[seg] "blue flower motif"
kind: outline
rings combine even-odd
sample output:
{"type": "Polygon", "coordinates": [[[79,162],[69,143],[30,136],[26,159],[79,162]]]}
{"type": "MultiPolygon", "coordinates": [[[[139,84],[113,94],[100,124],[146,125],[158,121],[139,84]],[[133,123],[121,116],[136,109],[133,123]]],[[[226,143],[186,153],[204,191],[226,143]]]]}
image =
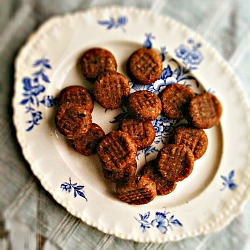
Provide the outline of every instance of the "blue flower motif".
{"type": "Polygon", "coordinates": [[[163,212],[158,212],[158,210],[155,214],[155,218],[150,221],[149,222],[150,212],[145,213],[144,215],[140,214],[139,215],[140,218],[138,220],[135,216],[134,218],[140,223],[140,229],[141,229],[143,233],[147,231],[146,230],[153,227],[158,229],[162,234],[166,234],[168,230],[169,229],[173,230],[173,226],[177,226],[181,227],[183,226],[181,222],[177,219],[174,218],[174,215],[173,215],[169,218],[166,216],[171,213],[165,211],[163,212]]]}
{"type": "Polygon", "coordinates": [[[51,82],[45,72],[48,70],[52,69],[52,68],[49,63],[48,59],[41,58],[43,59],[36,60],[33,65],[33,66],[36,70],[32,75],[31,77],[24,77],[22,80],[24,93],[22,94],[24,98],[21,100],[20,105],[21,105],[25,106],[26,112],[26,113],[30,113],[32,119],[27,121],[27,123],[31,125],[25,130],[27,131],[31,131],[35,125],[39,125],[39,121],[42,120],[42,115],[41,111],[37,110],[37,109],[41,103],[47,107],[52,107],[55,103],[53,96],[44,95],[42,99],[39,98],[41,94],[41,93],[45,92],[46,88],[42,83],[43,82],[47,84],[51,82]]]}
{"type": "Polygon", "coordinates": [[[85,195],[83,190],[84,186],[82,185],[77,185],[77,183],[73,183],[72,184],[71,179],[69,176],[69,182],[65,182],[60,185],[60,188],[62,188],[62,190],[67,191],[65,192],[71,193],[72,189],[74,190],[74,198],[78,197],[76,196],[78,195],[85,199],[87,202],[87,199],[85,195]]]}
{"type": "Polygon", "coordinates": [[[125,30],[124,26],[127,24],[128,20],[126,16],[121,16],[116,19],[114,17],[110,17],[110,19],[108,20],[98,20],[98,24],[105,26],[106,26],[107,30],[120,28],[125,32],[125,30]]]}
{"type": "Polygon", "coordinates": [[[175,53],[178,58],[182,59],[182,61],[189,70],[193,70],[197,68],[198,65],[202,62],[203,58],[203,57],[199,49],[201,46],[201,44],[199,43],[195,44],[195,42],[191,39],[188,40],[188,45],[183,45],[185,44],[180,45],[176,50],[175,48],[175,53]]]}
{"type": "Polygon", "coordinates": [[[199,65],[203,59],[203,57],[200,51],[196,50],[193,50],[191,54],[190,52],[184,60],[186,61],[183,63],[188,64],[195,65],[199,65]]]}
{"type": "Polygon", "coordinates": [[[175,51],[177,57],[181,59],[187,59],[185,58],[189,55],[189,51],[187,47],[188,46],[183,45],[180,45],[175,51]]]}
{"type": "Polygon", "coordinates": [[[220,176],[222,180],[222,182],[223,188],[222,186],[221,191],[226,189],[227,188],[232,191],[236,189],[237,187],[237,185],[235,184],[233,179],[235,175],[235,171],[233,170],[229,172],[228,176],[224,176],[222,175],[220,176]]]}

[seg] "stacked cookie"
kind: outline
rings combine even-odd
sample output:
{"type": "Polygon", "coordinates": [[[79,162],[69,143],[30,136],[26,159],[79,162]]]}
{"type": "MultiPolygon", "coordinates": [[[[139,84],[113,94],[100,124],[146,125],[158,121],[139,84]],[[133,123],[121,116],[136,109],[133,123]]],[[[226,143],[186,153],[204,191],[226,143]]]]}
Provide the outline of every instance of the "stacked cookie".
{"type": "MultiPolygon", "coordinates": [[[[100,48],[93,48],[84,53],[80,62],[83,75],[87,80],[93,83],[92,96],[88,90],[80,86],[73,86],[63,89],[58,96],[58,108],[55,121],[58,131],[70,140],[74,149],[85,156],[97,153],[101,163],[104,177],[116,185],[116,195],[120,200],[130,204],[140,205],[150,202],[158,195],[165,195],[171,193],[175,188],[178,182],[183,180],[191,174],[195,160],[200,158],[205,153],[208,143],[207,137],[203,129],[211,128],[219,122],[222,111],[221,103],[214,95],[207,93],[196,95],[190,88],[180,84],[168,85],[158,96],[150,91],[142,90],[130,94],[130,87],[127,77],[117,71],[117,64],[114,56],[110,51],[100,48]],[[152,123],[161,113],[172,119],[187,119],[188,125],[177,126],[169,143],[160,150],[156,159],[145,164],[139,174],[137,170],[136,154],[138,150],[144,149],[151,145],[155,138],[155,131],[152,123]],[[99,103],[104,109],[115,109],[125,105],[129,114],[127,118],[121,120],[117,129],[105,135],[102,129],[99,125],[92,123],[93,99],[99,103]]],[[[160,55],[155,50],[142,48],[137,50],[127,59],[127,73],[134,83],[146,85],[152,84],[160,77],[162,70],[162,63],[160,55]]]]}

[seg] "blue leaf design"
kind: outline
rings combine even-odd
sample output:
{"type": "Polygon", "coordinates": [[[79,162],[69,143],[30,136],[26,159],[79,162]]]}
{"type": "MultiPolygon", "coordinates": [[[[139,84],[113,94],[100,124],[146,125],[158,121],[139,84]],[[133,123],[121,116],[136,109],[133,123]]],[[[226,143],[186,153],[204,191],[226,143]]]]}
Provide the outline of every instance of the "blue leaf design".
{"type": "Polygon", "coordinates": [[[33,65],[34,67],[41,66],[39,65],[43,64],[43,59],[38,59],[40,60],[36,60],[33,65]]]}
{"type": "Polygon", "coordinates": [[[49,78],[46,76],[48,75],[46,75],[42,72],[41,71],[41,75],[44,82],[50,83],[49,78]]]}
{"type": "Polygon", "coordinates": [[[225,190],[227,188],[232,191],[234,191],[237,187],[237,185],[235,184],[233,179],[235,175],[235,171],[233,170],[231,170],[228,175],[228,177],[222,175],[220,176],[222,180],[222,184],[223,188],[222,186],[221,191],[225,190]]]}
{"type": "Polygon", "coordinates": [[[20,102],[21,105],[25,105],[29,102],[29,98],[27,99],[25,99],[20,102]]]}
{"type": "Polygon", "coordinates": [[[44,67],[48,69],[52,69],[52,68],[49,64],[45,63],[44,66],[44,67]]]}
{"type": "Polygon", "coordinates": [[[233,169],[229,174],[228,178],[230,179],[228,180],[232,180],[233,176],[234,178],[235,172],[233,169]]]}
{"type": "Polygon", "coordinates": [[[176,220],[171,221],[171,224],[181,226],[182,227],[183,226],[181,222],[179,220],[175,219],[176,220]]]}
{"type": "Polygon", "coordinates": [[[79,196],[83,198],[87,201],[87,199],[85,195],[83,190],[84,186],[82,185],[77,185],[77,183],[73,183],[72,184],[71,179],[69,176],[69,183],[65,182],[60,185],[60,189],[61,188],[69,193],[74,189],[74,197],[75,199],[78,195],[79,196]]]}

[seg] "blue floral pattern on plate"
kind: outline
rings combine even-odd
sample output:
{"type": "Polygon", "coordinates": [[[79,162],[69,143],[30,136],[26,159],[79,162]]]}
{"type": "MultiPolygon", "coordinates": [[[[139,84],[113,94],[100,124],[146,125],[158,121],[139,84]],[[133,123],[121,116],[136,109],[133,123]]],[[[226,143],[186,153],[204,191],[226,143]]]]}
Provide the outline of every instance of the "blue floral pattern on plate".
{"type": "Polygon", "coordinates": [[[144,214],[139,214],[139,219],[135,217],[136,220],[140,223],[140,227],[143,233],[144,233],[148,230],[147,229],[153,228],[157,228],[162,234],[166,234],[169,229],[172,230],[173,230],[173,226],[177,226],[181,227],[183,226],[181,222],[172,215],[169,217],[166,215],[170,215],[170,212],[165,212],[167,211],[161,212],[156,211],[155,214],[154,218],[150,220],[150,212],[148,212],[143,215],[144,214]]]}
{"type": "Polygon", "coordinates": [[[221,175],[222,182],[223,188],[222,186],[221,191],[225,190],[227,188],[232,191],[233,191],[237,188],[237,184],[235,184],[234,180],[235,174],[235,170],[231,170],[228,175],[228,176],[221,175]]]}
{"type": "Polygon", "coordinates": [[[192,70],[196,69],[198,65],[202,62],[203,58],[203,57],[199,49],[201,47],[201,43],[195,43],[193,39],[189,39],[187,42],[187,44],[181,44],[175,51],[176,56],[181,59],[183,64],[190,70],[192,70]]]}
{"type": "Polygon", "coordinates": [[[106,28],[107,30],[121,28],[125,33],[126,29],[125,31],[125,25],[127,24],[128,20],[126,16],[119,16],[118,18],[110,17],[110,19],[108,20],[98,20],[98,24],[103,25],[101,26],[106,26],[106,28]]]}
{"type": "MultiPolygon", "coordinates": [[[[193,88],[200,88],[200,85],[196,78],[192,75],[191,71],[197,68],[202,61],[202,53],[198,50],[201,46],[200,42],[197,44],[191,39],[189,39],[188,42],[191,48],[183,45],[179,46],[176,50],[176,56],[186,60],[184,62],[185,66],[183,66],[177,61],[173,58],[167,56],[168,53],[165,46],[160,47],[160,55],[164,64],[161,76],[154,84],[146,85],[140,85],[133,83],[130,79],[130,92],[132,93],[136,91],[143,90],[147,90],[152,92],[158,95],[167,85],[172,84],[182,84],[188,87],[193,88]],[[200,55],[200,59],[194,60],[190,60],[193,54],[200,55]],[[184,52],[182,47],[185,47],[186,54],[184,57],[184,52]]],[[[175,126],[181,123],[185,123],[185,121],[179,120],[173,120],[166,117],[161,114],[156,120],[152,121],[154,127],[156,132],[156,135],[154,143],[146,149],[138,151],[137,155],[137,159],[142,155],[144,155],[145,162],[148,156],[158,152],[161,144],[166,144],[169,136],[175,126]]],[[[153,42],[157,38],[151,33],[145,33],[145,39],[143,43],[143,47],[151,49],[153,46],[153,42]]],[[[125,118],[129,115],[127,111],[124,107],[119,115],[115,116],[111,123],[118,123],[121,119],[125,118]]]]}
{"type": "Polygon", "coordinates": [[[41,83],[49,84],[50,80],[46,74],[46,71],[52,69],[48,59],[43,58],[35,61],[33,65],[35,71],[31,77],[24,77],[22,80],[24,93],[23,91],[23,98],[20,104],[26,107],[26,113],[30,113],[31,119],[27,121],[29,125],[26,131],[31,131],[35,125],[39,125],[39,121],[43,119],[42,113],[39,109],[40,103],[49,108],[55,105],[55,99],[50,95],[40,95],[47,90],[45,85],[41,83]]]}
{"type": "Polygon", "coordinates": [[[84,188],[84,186],[82,185],[77,185],[77,183],[72,183],[71,181],[71,177],[69,177],[69,182],[65,182],[60,185],[60,188],[65,191],[69,193],[71,193],[72,190],[74,190],[74,197],[75,199],[78,195],[79,196],[83,198],[87,201],[87,199],[85,195],[83,190],[84,188]]]}

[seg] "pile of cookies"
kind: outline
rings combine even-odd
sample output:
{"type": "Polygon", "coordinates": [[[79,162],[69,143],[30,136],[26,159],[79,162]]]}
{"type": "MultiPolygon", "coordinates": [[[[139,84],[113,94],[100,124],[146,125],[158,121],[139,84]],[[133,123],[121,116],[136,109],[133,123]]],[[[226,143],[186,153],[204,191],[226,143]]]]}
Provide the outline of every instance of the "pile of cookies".
{"type": "MultiPolygon", "coordinates": [[[[93,87],[91,91],[81,86],[73,86],[67,87],[61,91],[58,97],[58,108],[55,118],[55,123],[59,132],[69,139],[74,149],[83,155],[87,156],[97,153],[101,163],[104,177],[116,185],[116,195],[120,200],[130,204],[140,205],[150,202],[158,195],[167,195],[175,189],[177,182],[181,181],[191,174],[195,160],[200,158],[205,152],[209,143],[204,129],[210,128],[218,124],[222,113],[222,105],[214,95],[207,93],[196,95],[189,87],[179,84],[168,85],[158,96],[150,91],[142,90],[130,94],[130,87],[127,77],[117,71],[117,61],[111,52],[102,48],[91,48],[83,54],[80,62],[83,75],[87,80],[93,83],[93,87]],[[137,170],[136,154],[138,150],[144,149],[151,145],[155,138],[155,131],[152,123],[161,113],[172,119],[187,119],[188,125],[177,126],[168,144],[159,151],[156,159],[145,164],[139,174],[137,170]],[[125,105],[130,115],[119,123],[118,129],[106,134],[99,125],[92,123],[92,113],[95,99],[104,109],[115,109],[125,105]]],[[[142,48],[135,51],[127,60],[127,73],[134,83],[146,85],[152,84],[160,77],[162,70],[162,63],[160,55],[155,50],[142,48]]]]}

